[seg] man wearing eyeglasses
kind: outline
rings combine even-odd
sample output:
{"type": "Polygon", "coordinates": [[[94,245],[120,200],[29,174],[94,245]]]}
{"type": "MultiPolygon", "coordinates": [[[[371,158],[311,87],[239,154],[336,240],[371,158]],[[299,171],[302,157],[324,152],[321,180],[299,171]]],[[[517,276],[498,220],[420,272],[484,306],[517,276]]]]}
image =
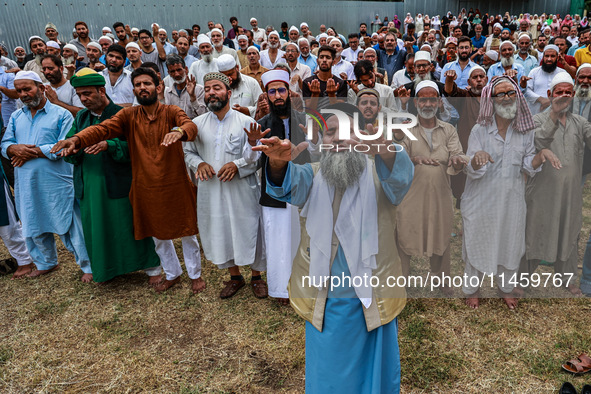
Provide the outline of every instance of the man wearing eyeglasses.
{"type": "Polygon", "coordinates": [[[285,57],[289,67],[291,71],[291,75],[289,88],[293,91],[301,95],[302,91],[303,80],[311,76],[312,74],[310,67],[298,61],[299,55],[299,47],[294,43],[287,43],[285,49],[285,57]]]}

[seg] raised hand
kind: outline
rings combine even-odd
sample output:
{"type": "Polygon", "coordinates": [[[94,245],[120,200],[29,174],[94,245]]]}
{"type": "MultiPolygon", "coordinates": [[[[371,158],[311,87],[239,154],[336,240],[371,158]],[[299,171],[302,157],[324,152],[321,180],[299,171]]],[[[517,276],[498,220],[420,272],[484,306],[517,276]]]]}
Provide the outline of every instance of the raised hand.
{"type": "Polygon", "coordinates": [[[331,78],[327,80],[327,84],[326,88],[327,94],[329,97],[335,97],[338,90],[340,86],[340,83],[335,83],[334,79],[331,78]]]}
{"type": "Polygon", "coordinates": [[[451,79],[454,81],[457,79],[457,75],[455,71],[456,70],[447,70],[444,75],[446,79],[446,80],[451,79]]]}
{"type": "Polygon", "coordinates": [[[295,146],[289,139],[281,140],[277,137],[272,137],[270,138],[265,138],[260,140],[261,144],[252,148],[253,151],[260,151],[269,157],[269,159],[287,162],[293,160],[308,147],[308,142],[303,142],[295,146]]]}
{"type": "Polygon", "coordinates": [[[525,89],[526,87],[527,89],[527,81],[531,80],[531,78],[526,76],[522,76],[519,83],[521,88],[525,89]]]}
{"type": "Polygon", "coordinates": [[[268,134],[271,130],[270,128],[266,129],[265,131],[261,131],[262,129],[261,125],[255,122],[250,124],[250,129],[244,128],[244,130],[247,135],[249,144],[254,147],[255,145],[256,147],[257,141],[258,141],[268,134]]]}
{"type": "Polygon", "coordinates": [[[194,98],[195,94],[196,85],[196,81],[195,77],[191,75],[187,75],[186,84],[186,89],[191,99],[194,98]]]}
{"type": "Polygon", "coordinates": [[[312,96],[312,97],[316,97],[320,96],[321,92],[320,84],[319,80],[316,79],[308,83],[308,87],[312,96]]]}

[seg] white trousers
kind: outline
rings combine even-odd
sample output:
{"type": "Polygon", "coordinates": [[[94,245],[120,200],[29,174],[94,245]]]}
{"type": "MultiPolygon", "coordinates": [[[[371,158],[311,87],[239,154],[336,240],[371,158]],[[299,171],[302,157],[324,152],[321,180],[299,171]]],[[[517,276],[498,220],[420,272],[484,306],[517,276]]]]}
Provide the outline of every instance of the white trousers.
{"type": "Polygon", "coordinates": [[[19,266],[24,266],[33,263],[33,261],[26,247],[25,240],[22,234],[22,229],[21,224],[16,217],[14,205],[10,197],[11,192],[6,182],[4,180],[4,197],[6,201],[9,223],[8,225],[0,227],[0,235],[11,256],[16,259],[19,266]]]}
{"type": "Polygon", "coordinates": [[[276,298],[288,298],[287,286],[291,275],[292,263],[300,241],[300,228],[299,213],[297,207],[287,204],[287,208],[282,208],[262,207],[265,246],[267,262],[267,276],[268,292],[269,296],[276,298]]]}
{"type": "MultiPolygon", "coordinates": [[[[155,245],[155,250],[158,255],[167,280],[174,280],[182,274],[182,269],[172,240],[161,240],[153,237],[155,245]]],[[[196,235],[181,238],[182,244],[183,256],[188,275],[190,279],[197,279],[201,277],[201,262],[200,247],[196,235]]],[[[160,267],[156,267],[144,271],[150,276],[157,276],[160,272],[160,267]]]]}

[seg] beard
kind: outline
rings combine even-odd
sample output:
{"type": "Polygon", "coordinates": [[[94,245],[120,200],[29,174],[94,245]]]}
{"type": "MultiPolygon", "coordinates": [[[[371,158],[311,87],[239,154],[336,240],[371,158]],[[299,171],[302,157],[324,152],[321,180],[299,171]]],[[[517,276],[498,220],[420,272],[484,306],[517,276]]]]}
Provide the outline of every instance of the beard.
{"type": "Polygon", "coordinates": [[[175,86],[176,85],[180,85],[184,83],[186,80],[187,76],[185,73],[182,78],[177,80],[178,79],[174,79],[175,86]]]}
{"type": "Polygon", "coordinates": [[[207,63],[211,63],[212,59],[213,59],[213,55],[211,54],[203,55],[202,53],[201,58],[201,59],[207,63]]]}
{"type": "Polygon", "coordinates": [[[41,66],[42,56],[44,55],[36,54],[34,57],[35,63],[40,66],[41,66]]]}
{"type": "Polygon", "coordinates": [[[54,74],[49,74],[45,75],[46,79],[52,84],[55,85],[62,81],[62,76],[58,69],[58,71],[54,74]]]}
{"type": "Polygon", "coordinates": [[[69,65],[74,64],[75,60],[74,57],[70,57],[68,58],[64,58],[63,60],[63,64],[65,65],[69,65]]]}
{"type": "Polygon", "coordinates": [[[228,103],[228,96],[226,93],[225,97],[221,98],[220,98],[216,96],[212,97],[210,96],[205,99],[205,103],[206,103],[208,109],[213,112],[217,112],[224,108],[228,103]]]}
{"type": "Polygon", "coordinates": [[[272,43],[274,44],[269,43],[268,46],[269,44],[269,48],[274,49],[280,48],[279,47],[280,43],[278,42],[276,43],[272,43]]]}
{"type": "Polygon", "coordinates": [[[417,111],[419,116],[425,119],[431,119],[433,118],[437,115],[438,109],[437,107],[433,108],[421,108],[417,107],[417,111]]]}
{"type": "Polygon", "coordinates": [[[494,103],[494,105],[495,113],[499,116],[504,119],[514,119],[516,115],[517,111],[517,102],[515,101],[512,103],[507,105],[503,104],[494,103]]]}
{"type": "Polygon", "coordinates": [[[137,100],[140,105],[148,106],[154,104],[158,99],[158,95],[156,91],[155,90],[152,94],[145,98],[138,95],[136,95],[137,100]]]}
{"type": "Polygon", "coordinates": [[[415,88],[417,87],[420,82],[425,81],[432,80],[431,73],[428,73],[421,77],[419,74],[415,73],[415,76],[413,82],[415,88]]]}
{"type": "Polygon", "coordinates": [[[479,96],[482,94],[482,90],[484,89],[480,88],[470,87],[470,91],[474,94],[479,96]]]}
{"type": "Polygon", "coordinates": [[[507,58],[503,57],[502,59],[501,57],[501,65],[504,67],[509,67],[513,66],[514,62],[514,58],[512,57],[507,58]]]}
{"type": "MultiPolygon", "coordinates": [[[[107,67],[108,71],[111,72],[116,73],[122,70],[123,68],[123,64],[119,66],[115,66],[110,64],[107,67]]],[[[138,100],[139,102],[139,97],[138,100]]]]}
{"type": "Polygon", "coordinates": [[[272,113],[280,117],[288,116],[290,115],[291,107],[290,97],[288,96],[284,103],[285,104],[277,105],[275,104],[269,100],[269,105],[272,113]]]}
{"type": "Polygon", "coordinates": [[[590,101],[591,99],[591,88],[588,87],[584,88],[580,85],[576,85],[578,86],[575,89],[575,97],[585,101],[590,101]]]}
{"type": "Polygon", "coordinates": [[[464,61],[468,60],[470,58],[470,54],[468,53],[458,53],[458,56],[459,60],[464,61]]]}
{"type": "Polygon", "coordinates": [[[541,65],[541,67],[543,71],[548,73],[552,73],[556,70],[557,66],[557,62],[551,63],[553,64],[548,64],[543,62],[541,65]]]}
{"type": "Polygon", "coordinates": [[[231,89],[236,89],[239,85],[242,80],[241,78],[241,74],[238,72],[236,73],[236,77],[235,79],[233,78],[231,83],[230,86],[231,89]]]}
{"type": "Polygon", "coordinates": [[[38,91],[35,97],[30,99],[29,101],[26,101],[22,99],[21,100],[28,108],[32,109],[37,108],[40,104],[42,100],[44,94],[40,91],[38,91]]]}
{"type": "Polygon", "coordinates": [[[344,151],[345,152],[337,152],[323,151],[320,161],[320,170],[328,185],[340,190],[344,190],[358,182],[367,165],[366,159],[365,155],[361,153],[344,151]]]}

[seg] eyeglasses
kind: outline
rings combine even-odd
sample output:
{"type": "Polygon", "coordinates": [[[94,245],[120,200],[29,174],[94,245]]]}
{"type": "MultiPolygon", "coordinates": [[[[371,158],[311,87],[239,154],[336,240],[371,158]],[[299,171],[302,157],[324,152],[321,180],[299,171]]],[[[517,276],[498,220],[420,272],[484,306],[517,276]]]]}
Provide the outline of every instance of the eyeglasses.
{"type": "Polygon", "coordinates": [[[425,64],[414,64],[414,68],[417,69],[426,69],[432,65],[429,63],[425,64]]]}
{"type": "Polygon", "coordinates": [[[492,97],[499,98],[504,98],[506,97],[513,98],[516,96],[517,92],[516,90],[512,90],[510,91],[497,93],[492,97]]]}
{"type": "Polygon", "coordinates": [[[278,93],[281,95],[285,94],[287,91],[287,89],[283,87],[276,89],[269,89],[267,93],[269,94],[267,95],[273,96],[277,94],[278,93]]]}

